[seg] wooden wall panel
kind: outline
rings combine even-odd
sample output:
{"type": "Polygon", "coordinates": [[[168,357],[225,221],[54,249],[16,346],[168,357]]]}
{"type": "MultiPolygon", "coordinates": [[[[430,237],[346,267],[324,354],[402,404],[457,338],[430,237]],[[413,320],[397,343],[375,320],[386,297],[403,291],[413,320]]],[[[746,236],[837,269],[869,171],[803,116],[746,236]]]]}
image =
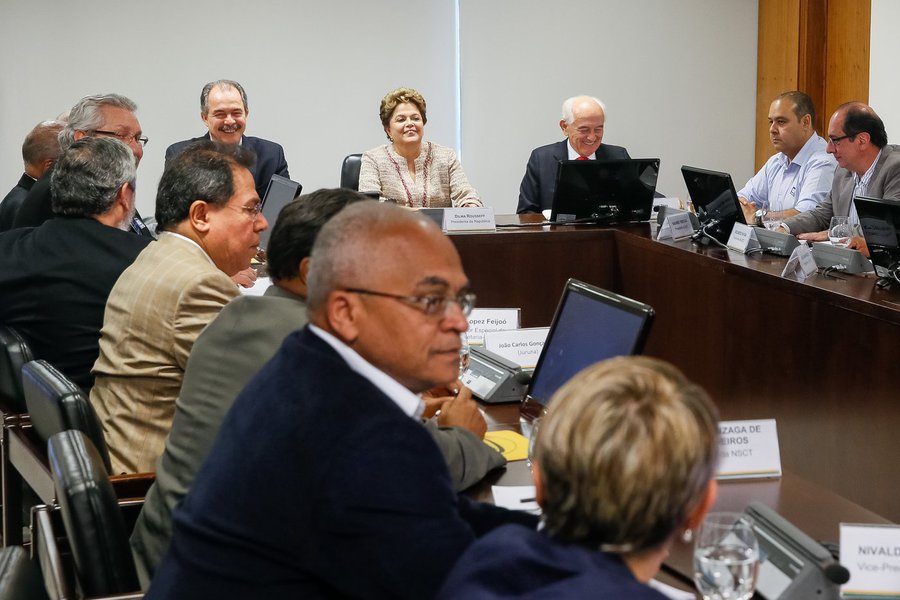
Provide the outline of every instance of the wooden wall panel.
{"type": "Polygon", "coordinates": [[[871,2],[867,0],[828,0],[827,29],[827,66],[825,92],[825,112],[827,119],[837,106],[847,101],[856,100],[868,103],[871,2]]]}

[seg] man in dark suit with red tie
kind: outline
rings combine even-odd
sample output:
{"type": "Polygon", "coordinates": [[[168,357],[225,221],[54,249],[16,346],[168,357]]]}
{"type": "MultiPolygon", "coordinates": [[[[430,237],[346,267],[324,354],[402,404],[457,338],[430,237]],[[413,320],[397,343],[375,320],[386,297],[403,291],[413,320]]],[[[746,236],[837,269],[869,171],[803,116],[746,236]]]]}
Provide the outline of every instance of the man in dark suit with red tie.
{"type": "Polygon", "coordinates": [[[264,198],[268,184],[273,174],[290,177],[287,164],[282,146],[265,139],[244,135],[249,112],[246,93],[238,82],[230,80],[218,80],[206,84],[201,93],[201,118],[208,129],[208,133],[200,137],[174,143],[167,148],[164,158],[168,161],[177,156],[192,144],[201,140],[212,140],[228,144],[239,144],[255,153],[257,162],[251,172],[254,179],[256,190],[260,198],[264,198]]]}
{"type": "Polygon", "coordinates": [[[530,156],[521,185],[517,213],[530,213],[552,208],[558,163],[563,160],[589,160],[626,159],[631,158],[624,147],[602,144],[605,121],[605,109],[601,101],[596,98],[588,96],[578,96],[567,99],[563,104],[560,127],[567,139],[535,149],[530,156]]]}

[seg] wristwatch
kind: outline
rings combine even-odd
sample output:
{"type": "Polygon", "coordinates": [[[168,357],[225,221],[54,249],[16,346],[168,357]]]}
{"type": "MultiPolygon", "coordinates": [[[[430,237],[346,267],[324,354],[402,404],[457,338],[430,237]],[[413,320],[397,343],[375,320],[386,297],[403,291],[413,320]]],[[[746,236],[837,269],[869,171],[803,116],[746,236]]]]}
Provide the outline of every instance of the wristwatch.
{"type": "Polygon", "coordinates": [[[762,227],[763,225],[763,218],[765,215],[767,211],[763,209],[758,209],[755,214],[756,224],[757,226],[762,227]]]}

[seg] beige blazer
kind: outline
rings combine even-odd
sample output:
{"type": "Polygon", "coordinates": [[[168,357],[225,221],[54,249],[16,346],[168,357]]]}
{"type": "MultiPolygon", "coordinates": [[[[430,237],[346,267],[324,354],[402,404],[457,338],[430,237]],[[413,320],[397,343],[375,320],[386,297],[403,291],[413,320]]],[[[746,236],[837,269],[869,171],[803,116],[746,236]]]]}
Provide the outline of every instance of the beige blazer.
{"type": "Polygon", "coordinates": [[[188,357],[195,339],[228,301],[239,295],[237,287],[228,276],[218,269],[200,248],[184,238],[171,234],[163,234],[158,242],[150,244],[124,272],[113,287],[106,306],[99,347],[100,353],[92,371],[96,382],[89,396],[101,422],[109,450],[114,473],[153,471],[170,428],[188,357]]]}

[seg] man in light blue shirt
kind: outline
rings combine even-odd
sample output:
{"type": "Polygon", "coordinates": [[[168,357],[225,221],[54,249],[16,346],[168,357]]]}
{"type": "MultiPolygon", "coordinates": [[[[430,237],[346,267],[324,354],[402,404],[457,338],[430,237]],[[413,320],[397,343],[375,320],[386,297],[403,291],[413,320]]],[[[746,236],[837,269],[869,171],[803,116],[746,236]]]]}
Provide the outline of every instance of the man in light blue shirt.
{"type": "Polygon", "coordinates": [[[744,214],[748,223],[760,222],[765,214],[767,220],[779,221],[818,206],[831,188],[835,169],[837,164],[833,156],[826,152],[827,141],[817,134],[814,127],[815,110],[810,96],[798,91],[790,91],[779,95],[771,104],[768,116],[770,137],[775,148],[779,152],[770,158],[763,167],[738,193],[744,214]]]}

